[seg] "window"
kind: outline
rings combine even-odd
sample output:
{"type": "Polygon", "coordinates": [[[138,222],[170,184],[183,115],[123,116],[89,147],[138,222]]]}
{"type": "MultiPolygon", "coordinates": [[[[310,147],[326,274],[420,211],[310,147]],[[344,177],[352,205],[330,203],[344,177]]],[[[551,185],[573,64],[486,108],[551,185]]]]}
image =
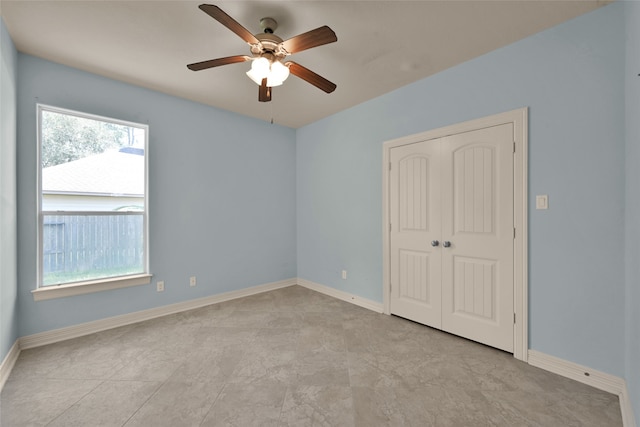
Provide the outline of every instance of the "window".
{"type": "Polygon", "coordinates": [[[147,209],[147,164],[148,126],[81,113],[38,104],[39,201],[38,206],[39,233],[38,288],[34,293],[35,299],[49,299],[57,296],[36,297],[37,292],[58,288],[68,289],[62,296],[151,282],[148,272],[147,209]],[[83,291],[68,291],[72,286],[83,291]]]}

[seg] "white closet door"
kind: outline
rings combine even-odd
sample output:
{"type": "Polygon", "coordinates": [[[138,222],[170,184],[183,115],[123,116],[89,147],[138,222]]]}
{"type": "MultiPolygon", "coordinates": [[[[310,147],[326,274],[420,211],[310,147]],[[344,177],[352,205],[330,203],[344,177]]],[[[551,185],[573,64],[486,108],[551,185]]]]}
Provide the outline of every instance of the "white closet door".
{"type": "Polygon", "coordinates": [[[513,305],[513,247],[514,243],[513,182],[513,124],[497,126],[459,134],[442,139],[442,241],[451,243],[449,247],[442,247],[442,326],[443,330],[513,353],[514,310],[513,305]]]}
{"type": "Polygon", "coordinates": [[[390,245],[390,264],[391,284],[390,301],[391,313],[437,328],[441,328],[441,256],[440,243],[436,246],[432,246],[431,241],[440,241],[441,227],[440,190],[440,144],[427,141],[391,149],[390,194],[390,218],[391,222],[390,245]]]}
{"type": "Polygon", "coordinates": [[[513,353],[514,312],[513,297],[514,228],[513,195],[513,124],[506,124],[397,147],[390,149],[391,170],[389,175],[390,259],[390,309],[391,313],[513,353]]]}

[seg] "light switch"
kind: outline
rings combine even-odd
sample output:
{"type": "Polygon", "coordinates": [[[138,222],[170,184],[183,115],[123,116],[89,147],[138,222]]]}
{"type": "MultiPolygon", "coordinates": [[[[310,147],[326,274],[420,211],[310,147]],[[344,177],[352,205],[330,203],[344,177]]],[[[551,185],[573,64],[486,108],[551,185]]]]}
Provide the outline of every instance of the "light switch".
{"type": "Polygon", "coordinates": [[[544,210],[548,209],[548,195],[537,195],[536,198],[536,209],[540,210],[544,210]]]}

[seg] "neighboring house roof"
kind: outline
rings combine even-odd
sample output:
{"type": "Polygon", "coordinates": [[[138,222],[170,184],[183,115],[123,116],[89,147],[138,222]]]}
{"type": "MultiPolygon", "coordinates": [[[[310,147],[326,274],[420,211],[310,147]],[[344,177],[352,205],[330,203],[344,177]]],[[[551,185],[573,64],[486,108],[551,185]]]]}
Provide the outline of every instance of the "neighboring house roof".
{"type": "Polygon", "coordinates": [[[110,151],[42,169],[42,193],[85,194],[143,196],[144,192],[144,170],[145,160],[143,150],[137,149],[129,150],[124,148],[119,151],[110,151]]]}

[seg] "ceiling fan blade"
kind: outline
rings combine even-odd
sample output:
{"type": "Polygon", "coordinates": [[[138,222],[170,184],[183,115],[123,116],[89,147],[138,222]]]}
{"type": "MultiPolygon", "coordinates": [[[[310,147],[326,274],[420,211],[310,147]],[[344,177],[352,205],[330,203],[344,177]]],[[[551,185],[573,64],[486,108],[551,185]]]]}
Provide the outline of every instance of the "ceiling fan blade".
{"type": "Polygon", "coordinates": [[[337,41],[337,37],[333,30],[327,26],[323,26],[318,28],[291,38],[282,42],[282,45],[287,52],[292,54],[306,50],[315,47],[335,42],[337,41]]]}
{"type": "Polygon", "coordinates": [[[247,44],[256,44],[260,42],[255,36],[244,27],[218,7],[214,5],[206,4],[201,4],[199,8],[243,39],[247,44]]]}
{"type": "Polygon", "coordinates": [[[303,66],[298,64],[294,62],[288,62],[284,64],[289,67],[290,73],[302,79],[324,91],[327,93],[331,93],[335,90],[337,86],[333,83],[326,79],[303,66]]]}
{"type": "Polygon", "coordinates": [[[271,90],[272,88],[267,86],[267,78],[263,78],[261,84],[259,88],[259,98],[258,98],[260,102],[267,102],[271,101],[271,90]]]}
{"type": "Polygon", "coordinates": [[[231,64],[249,61],[251,57],[244,55],[238,55],[236,56],[226,57],[189,64],[187,66],[191,71],[197,71],[214,67],[231,64]]]}

